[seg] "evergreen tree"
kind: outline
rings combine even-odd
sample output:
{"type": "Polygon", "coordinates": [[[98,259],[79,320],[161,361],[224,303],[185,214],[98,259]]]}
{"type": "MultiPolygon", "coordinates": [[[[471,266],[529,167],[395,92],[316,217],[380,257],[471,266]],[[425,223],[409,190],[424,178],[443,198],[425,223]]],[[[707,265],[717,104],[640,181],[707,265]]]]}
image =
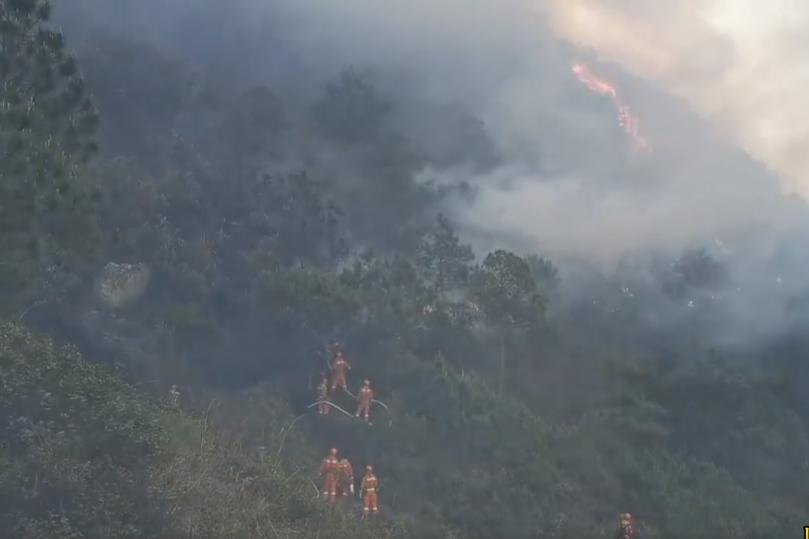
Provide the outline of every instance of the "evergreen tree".
{"type": "Polygon", "coordinates": [[[42,290],[44,281],[58,289],[47,292],[54,295],[62,292],[59,280],[80,255],[87,253],[94,237],[92,191],[82,175],[82,166],[97,151],[94,139],[98,118],[74,58],[67,51],[63,34],[47,26],[51,11],[51,3],[41,0],[3,0],[0,4],[0,155],[0,289],[2,309],[13,308],[24,300],[21,293],[35,284],[42,290]]]}

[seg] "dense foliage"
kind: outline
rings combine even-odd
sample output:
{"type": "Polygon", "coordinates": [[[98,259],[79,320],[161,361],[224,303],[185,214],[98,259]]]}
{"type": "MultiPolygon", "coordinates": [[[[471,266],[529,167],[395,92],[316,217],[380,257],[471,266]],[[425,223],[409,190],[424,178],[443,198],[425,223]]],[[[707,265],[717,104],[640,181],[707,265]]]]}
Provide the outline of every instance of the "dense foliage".
{"type": "MultiPolygon", "coordinates": [[[[611,537],[617,512],[633,511],[644,538],[787,537],[799,531],[809,491],[804,480],[809,439],[809,405],[802,390],[807,344],[799,335],[745,354],[712,349],[699,322],[663,329],[647,325],[643,301],[686,302],[689,294],[722,288],[727,271],[705,252],[691,251],[649,288],[651,300],[619,293],[631,276],[589,287],[586,302],[563,297],[558,283],[566,277],[545,257],[498,249],[479,258],[438,211],[443,190],[413,177],[424,166],[468,159],[461,150],[438,153],[396,128],[396,104],[357,71],[346,71],[313,98],[283,94],[267,84],[238,87],[209,72],[195,73],[147,44],[97,31],[77,39],[84,78],[65,51],[61,36],[48,28],[45,3],[1,0],[3,69],[16,73],[3,88],[3,149],[15,158],[0,164],[2,267],[16,268],[0,277],[8,312],[72,347],[61,346],[16,324],[0,325],[0,526],[22,537],[545,537],[552,538],[611,537]],[[318,461],[333,444],[345,451],[356,467],[373,462],[381,480],[384,517],[375,523],[358,521],[354,502],[332,511],[313,499],[318,461]],[[345,343],[352,366],[351,385],[368,376],[388,409],[376,408],[373,428],[336,413],[325,422],[311,413],[315,379],[325,368],[325,346],[337,339],[345,343]],[[95,291],[92,273],[110,262],[148,265],[151,278],[143,296],[125,306],[105,304],[95,291]],[[99,110],[101,152],[85,167],[94,146],[95,109],[84,94],[88,87],[99,110]],[[78,209],[91,198],[64,198],[97,186],[92,212],[78,209]],[[174,382],[182,391],[181,410],[163,401],[174,382]],[[86,248],[89,230],[98,230],[94,251],[86,248]],[[49,248],[29,250],[32,240],[49,248]]],[[[446,111],[451,136],[486,148],[485,137],[446,111]]],[[[340,394],[335,403],[350,410],[353,400],[340,394]]]]}
{"type": "Polygon", "coordinates": [[[6,313],[27,302],[48,300],[54,292],[49,285],[64,287],[69,278],[66,274],[78,261],[74,254],[85,253],[92,247],[95,232],[92,221],[92,191],[80,175],[81,167],[97,149],[93,137],[98,124],[98,117],[78,68],[76,60],[67,53],[63,35],[42,25],[50,18],[51,6],[46,1],[20,1],[0,2],[0,156],[0,250],[3,254],[0,270],[0,300],[6,313]],[[24,288],[28,295],[13,294],[24,288]]]}
{"type": "Polygon", "coordinates": [[[83,359],[73,348],[61,348],[14,325],[5,324],[0,327],[0,413],[2,417],[2,494],[0,527],[18,537],[78,537],[87,536],[122,537],[147,536],[154,531],[152,519],[158,507],[150,504],[146,479],[148,459],[158,451],[165,435],[160,427],[157,409],[119,380],[83,359]]]}

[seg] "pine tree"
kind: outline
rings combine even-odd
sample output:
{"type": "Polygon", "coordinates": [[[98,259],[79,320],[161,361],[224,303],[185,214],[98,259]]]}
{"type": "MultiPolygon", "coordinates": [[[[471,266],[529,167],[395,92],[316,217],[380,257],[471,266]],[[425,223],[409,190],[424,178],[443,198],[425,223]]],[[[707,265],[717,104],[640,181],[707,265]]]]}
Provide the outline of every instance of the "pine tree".
{"type": "Polygon", "coordinates": [[[98,116],[86,89],[75,59],[67,52],[62,34],[48,26],[51,4],[41,0],[1,0],[0,9],[0,275],[3,286],[0,293],[4,307],[11,307],[20,300],[19,294],[46,271],[52,275],[59,274],[68,266],[73,256],[84,251],[93,235],[92,191],[82,177],[82,166],[96,151],[94,136],[98,122],[98,116]]]}

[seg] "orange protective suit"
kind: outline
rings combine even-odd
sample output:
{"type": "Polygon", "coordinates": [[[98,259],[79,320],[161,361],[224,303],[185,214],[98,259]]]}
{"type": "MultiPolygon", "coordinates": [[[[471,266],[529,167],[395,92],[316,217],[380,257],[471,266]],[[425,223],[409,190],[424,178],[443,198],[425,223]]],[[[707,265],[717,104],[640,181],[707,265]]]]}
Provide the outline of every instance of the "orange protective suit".
{"type": "Polygon", "coordinates": [[[620,515],[619,520],[619,526],[616,535],[616,539],[635,539],[635,528],[633,519],[631,514],[625,513],[620,515]]]}
{"type": "Polygon", "coordinates": [[[340,467],[339,480],[339,495],[342,497],[347,497],[354,493],[354,482],[353,467],[348,459],[344,458],[339,462],[340,467]]]}
{"type": "Polygon", "coordinates": [[[340,466],[337,454],[337,450],[333,448],[330,452],[329,456],[322,460],[320,471],[323,478],[323,496],[331,502],[335,502],[337,497],[338,478],[340,470],[340,466]]]}
{"type": "Polygon", "coordinates": [[[346,390],[347,386],[346,381],[346,377],[347,371],[351,369],[349,364],[344,357],[341,352],[338,352],[336,357],[332,365],[333,374],[331,387],[332,391],[339,389],[346,390]]]}
{"type": "Polygon", "coordinates": [[[370,381],[365,380],[363,386],[360,390],[358,396],[358,406],[356,414],[357,417],[361,417],[368,423],[370,423],[370,410],[374,397],[374,393],[370,385],[370,381]]]}
{"type": "Polygon", "coordinates": [[[330,406],[326,402],[328,399],[328,382],[327,377],[323,376],[320,383],[318,387],[318,400],[320,403],[318,406],[318,412],[320,415],[324,415],[328,414],[330,410],[330,406]]]}
{"type": "Polygon", "coordinates": [[[365,475],[363,478],[361,485],[361,491],[363,498],[363,511],[365,515],[378,513],[378,497],[379,483],[377,478],[374,474],[371,466],[367,466],[365,475]]]}

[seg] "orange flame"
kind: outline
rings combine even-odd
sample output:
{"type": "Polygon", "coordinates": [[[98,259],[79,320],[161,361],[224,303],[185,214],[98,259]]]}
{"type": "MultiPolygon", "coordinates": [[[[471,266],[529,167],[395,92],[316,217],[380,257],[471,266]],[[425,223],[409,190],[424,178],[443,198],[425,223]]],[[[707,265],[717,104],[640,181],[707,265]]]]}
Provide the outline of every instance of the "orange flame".
{"type": "Polygon", "coordinates": [[[595,75],[587,65],[579,63],[573,65],[572,70],[580,82],[584,84],[588,89],[595,93],[609,97],[617,112],[619,125],[630,138],[635,146],[639,149],[647,151],[650,147],[647,141],[640,135],[637,117],[633,114],[630,108],[619,98],[618,93],[614,86],[605,80],[595,75]]]}

